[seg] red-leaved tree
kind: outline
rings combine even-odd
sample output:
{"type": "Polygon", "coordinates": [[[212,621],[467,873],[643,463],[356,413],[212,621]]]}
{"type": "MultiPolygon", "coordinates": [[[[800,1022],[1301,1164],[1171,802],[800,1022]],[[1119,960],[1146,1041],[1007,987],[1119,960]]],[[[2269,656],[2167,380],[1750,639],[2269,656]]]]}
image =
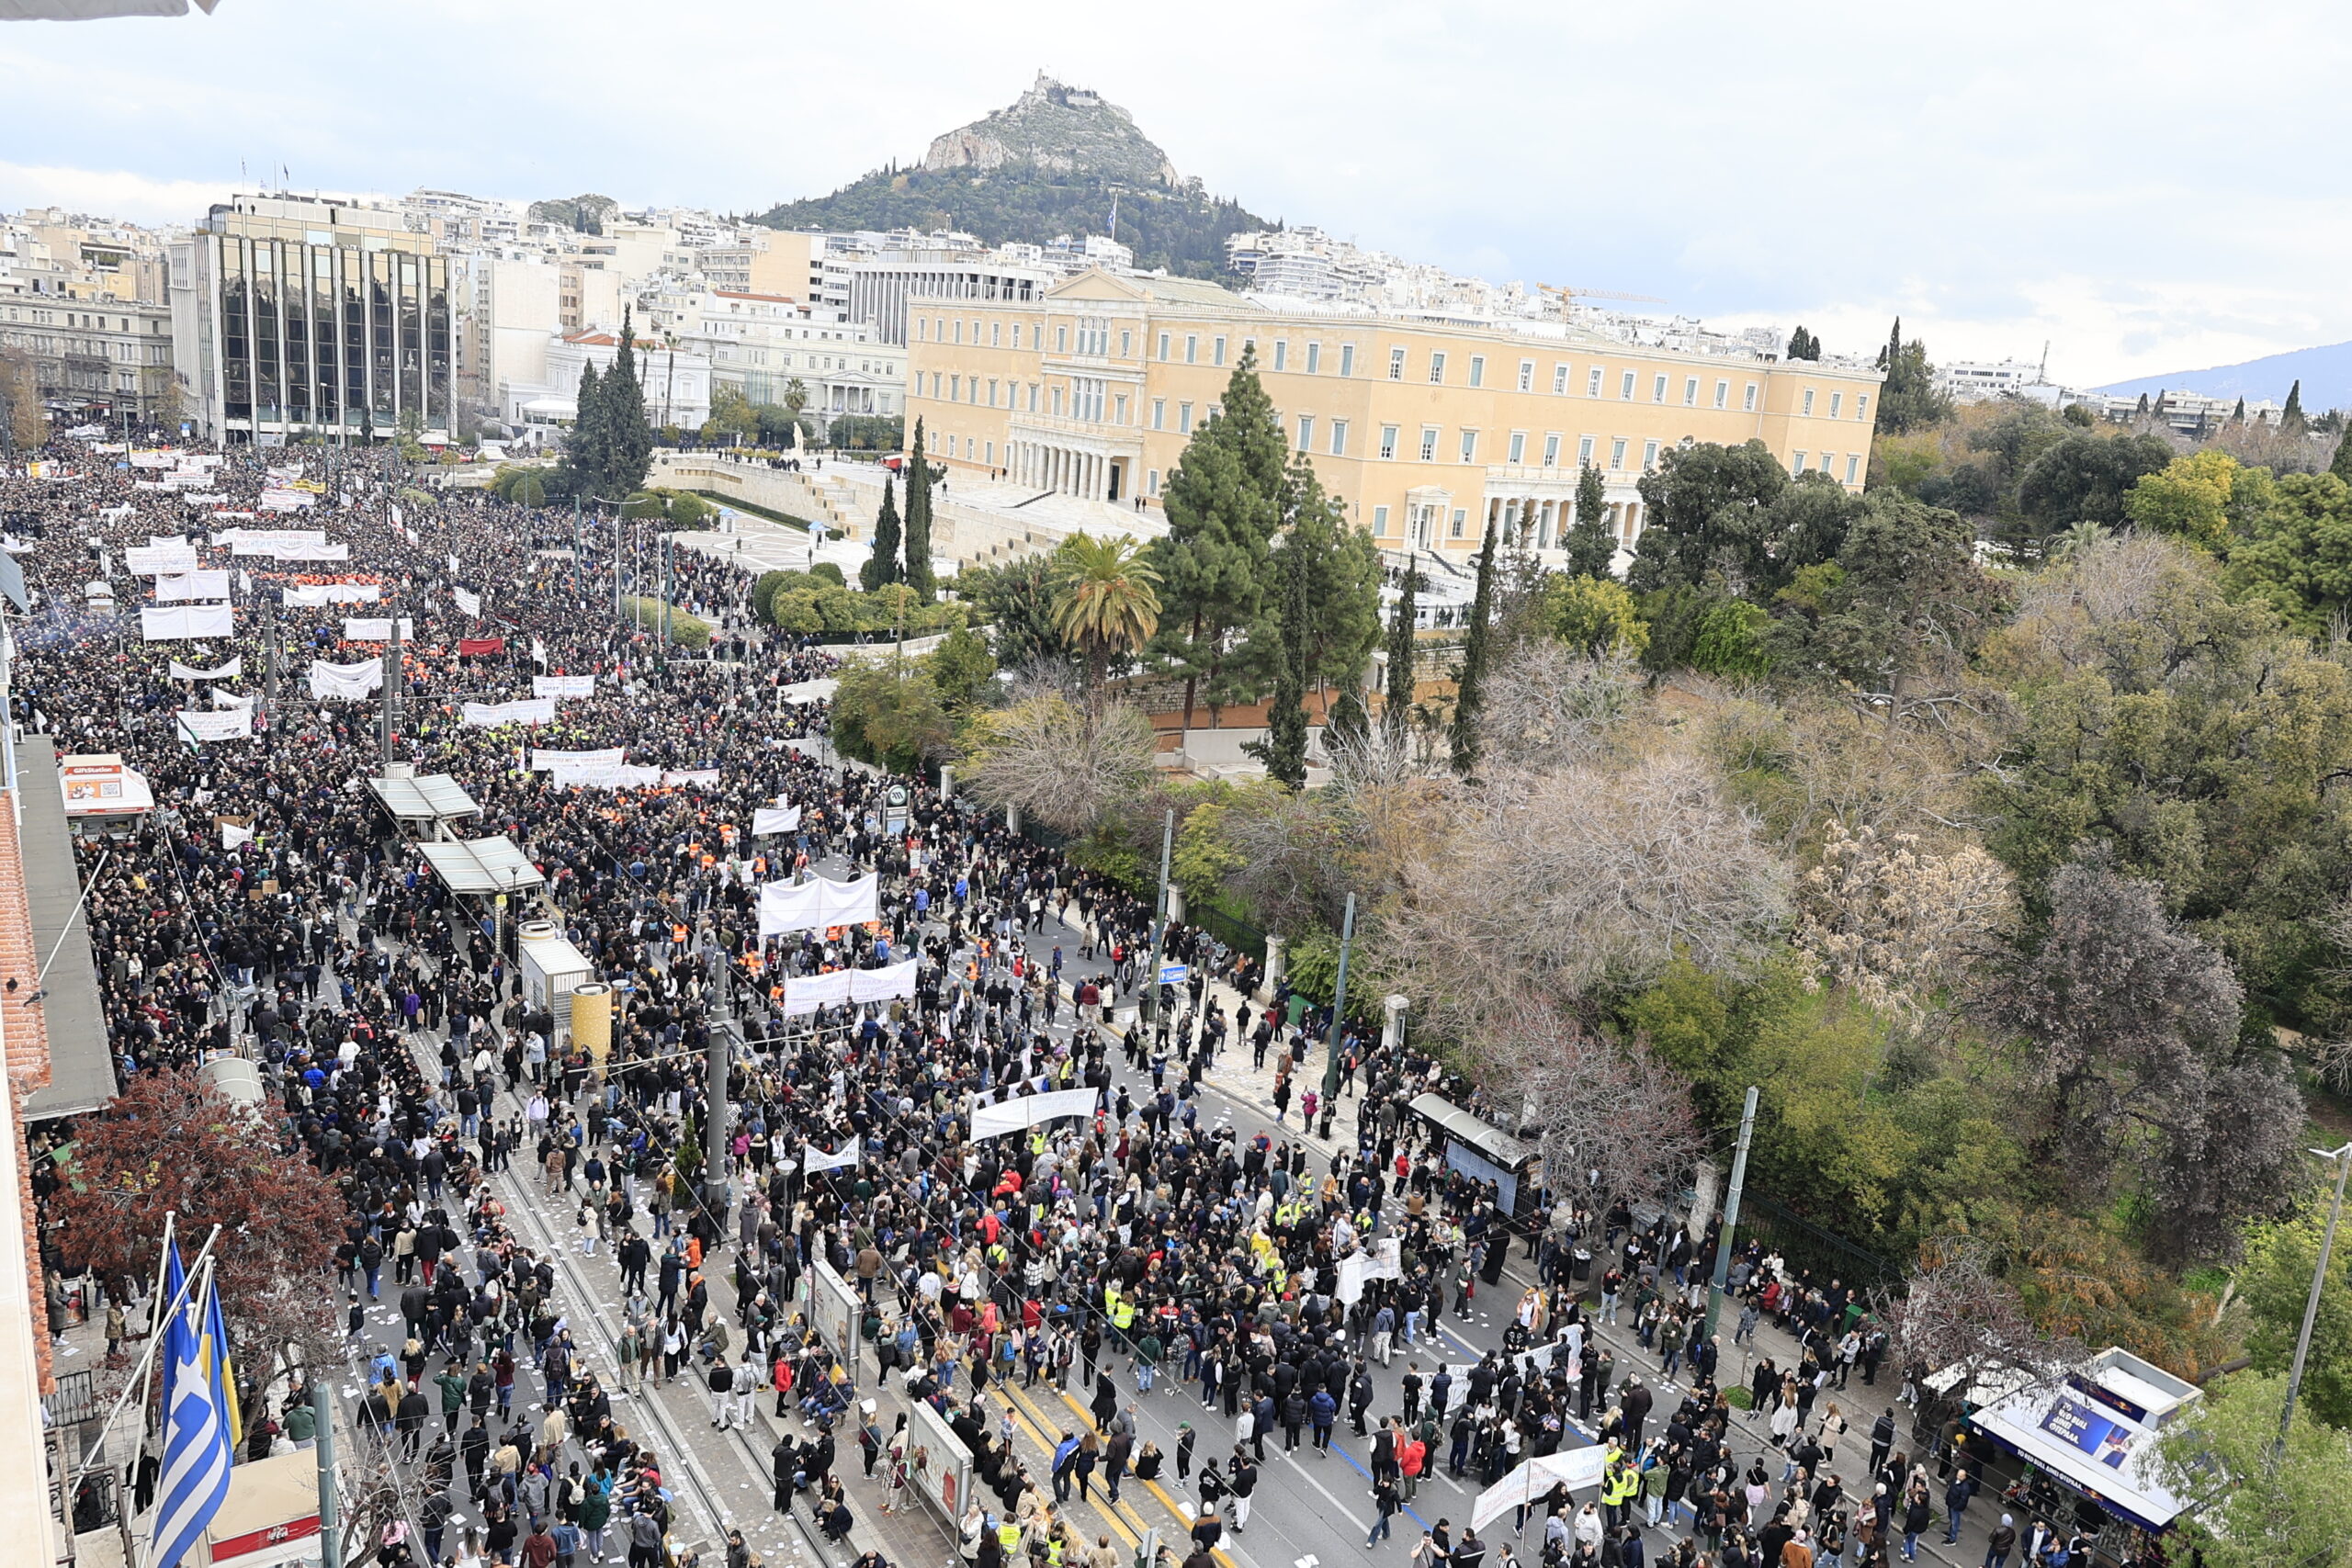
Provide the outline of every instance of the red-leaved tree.
{"type": "Polygon", "coordinates": [[[110,1280],[155,1278],[167,1213],[175,1213],[183,1261],[191,1261],[213,1225],[221,1227],[213,1251],[225,1315],[249,1371],[262,1371],[279,1355],[297,1347],[306,1352],[332,1344],[334,1298],[329,1269],[348,1213],[345,1200],[300,1149],[280,1148],[276,1101],[249,1112],[215,1091],[189,1071],[153,1071],[137,1075],[122,1093],[82,1124],[63,1174],[70,1179],[50,1201],[63,1257],[94,1268],[110,1280]]]}

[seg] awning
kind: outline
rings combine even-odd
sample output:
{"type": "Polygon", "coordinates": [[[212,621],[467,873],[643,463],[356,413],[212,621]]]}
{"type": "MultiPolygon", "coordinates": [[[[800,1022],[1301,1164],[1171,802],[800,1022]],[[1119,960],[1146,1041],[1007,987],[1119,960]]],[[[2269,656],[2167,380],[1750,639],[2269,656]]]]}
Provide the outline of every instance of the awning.
{"type": "Polygon", "coordinates": [[[1536,1154],[1533,1148],[1434,1093],[1424,1093],[1410,1102],[1411,1112],[1433,1123],[1498,1165],[1513,1169],[1536,1154]]]}
{"type": "Polygon", "coordinates": [[[441,821],[479,815],[481,807],[451,775],[423,775],[408,777],[370,778],[368,784],[394,818],[405,821],[441,821]]]}
{"type": "Polygon", "coordinates": [[[510,892],[544,885],[545,877],[508,837],[503,835],[473,840],[424,841],[416,845],[435,872],[454,893],[475,895],[510,892]]]}
{"type": "Polygon", "coordinates": [[[31,1122],[92,1111],[115,1094],[117,1087],[85,909],[76,913],[81,894],[62,793],[43,786],[59,770],[53,741],[46,735],[27,735],[17,744],[16,753],[23,810],[17,828],[35,947],[42,957],[57,953],[41,984],[47,991],[41,1002],[50,1057],[50,1082],[25,1097],[25,1117],[31,1122]]]}

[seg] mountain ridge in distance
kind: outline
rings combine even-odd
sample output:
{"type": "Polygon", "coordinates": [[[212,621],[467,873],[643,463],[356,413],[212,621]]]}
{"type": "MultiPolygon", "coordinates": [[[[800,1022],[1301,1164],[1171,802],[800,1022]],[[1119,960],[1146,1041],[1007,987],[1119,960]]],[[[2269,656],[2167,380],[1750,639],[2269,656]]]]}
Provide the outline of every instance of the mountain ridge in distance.
{"type": "Polygon", "coordinates": [[[2145,392],[2152,400],[2163,391],[2186,392],[2218,398],[2245,398],[2249,402],[2267,399],[2282,404],[2291,385],[2300,380],[2301,406],[2312,414],[2329,408],[2352,409],[2352,341],[2283,352],[2234,364],[2137,378],[2096,388],[2110,395],[2133,396],[2145,392]]]}

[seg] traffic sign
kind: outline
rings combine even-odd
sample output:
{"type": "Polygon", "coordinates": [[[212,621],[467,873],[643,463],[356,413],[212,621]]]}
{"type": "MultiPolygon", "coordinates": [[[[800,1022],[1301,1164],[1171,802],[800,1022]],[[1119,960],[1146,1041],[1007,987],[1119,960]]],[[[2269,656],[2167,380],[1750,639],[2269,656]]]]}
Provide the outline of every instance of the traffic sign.
{"type": "Polygon", "coordinates": [[[1159,983],[1164,986],[1182,985],[1189,979],[1189,965],[1182,963],[1168,962],[1161,964],[1159,983]]]}

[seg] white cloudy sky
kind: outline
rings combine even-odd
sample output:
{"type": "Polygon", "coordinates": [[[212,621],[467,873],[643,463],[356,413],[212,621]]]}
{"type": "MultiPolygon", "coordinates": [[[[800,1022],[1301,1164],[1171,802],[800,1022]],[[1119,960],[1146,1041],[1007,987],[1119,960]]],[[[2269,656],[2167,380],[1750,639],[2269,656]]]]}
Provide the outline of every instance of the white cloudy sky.
{"type": "Polygon", "coordinates": [[[1126,106],[1182,169],[1259,212],[1469,272],[1657,294],[1691,314],[1815,327],[1835,350],[1875,343],[1897,311],[1939,357],[2050,355],[2053,376],[2090,383],[2352,338],[2346,82],[2352,23],[2339,6],[1987,0],[1968,7],[1813,0],[1763,6],[1718,0],[1201,0],[1153,7],[1037,0],[1009,7],[903,0],[844,28],[842,10],[762,0],[223,0],[213,17],[0,27],[0,209],[51,202],[154,221],[188,220],[221,190],[285,164],[300,188],[403,190],[420,184],[526,198],[597,189],[623,200],[746,209],[828,189],[1012,99],[1041,67],[1126,106]]]}

